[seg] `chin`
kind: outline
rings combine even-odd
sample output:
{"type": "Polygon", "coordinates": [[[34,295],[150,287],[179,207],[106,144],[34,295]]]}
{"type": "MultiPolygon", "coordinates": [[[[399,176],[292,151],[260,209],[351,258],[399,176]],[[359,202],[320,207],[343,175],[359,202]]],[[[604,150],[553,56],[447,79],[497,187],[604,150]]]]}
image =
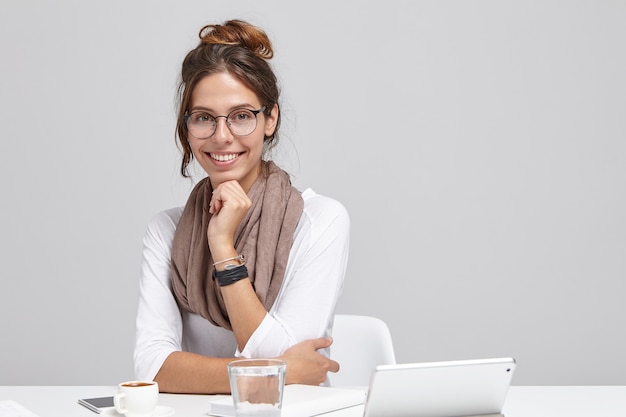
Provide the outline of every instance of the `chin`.
{"type": "Polygon", "coordinates": [[[209,173],[208,175],[214,188],[218,185],[225,182],[233,180],[237,181],[241,181],[239,177],[235,175],[222,173],[212,173],[214,174],[209,173]]]}

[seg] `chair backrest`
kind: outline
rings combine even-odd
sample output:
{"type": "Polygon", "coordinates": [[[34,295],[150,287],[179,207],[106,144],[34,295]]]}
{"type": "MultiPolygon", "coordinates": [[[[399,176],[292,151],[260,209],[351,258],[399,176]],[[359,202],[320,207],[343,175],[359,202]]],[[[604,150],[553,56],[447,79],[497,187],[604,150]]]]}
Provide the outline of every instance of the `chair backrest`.
{"type": "Polygon", "coordinates": [[[333,334],[333,343],[331,347],[331,358],[340,363],[340,371],[336,373],[329,373],[330,386],[368,386],[372,372],[377,365],[396,363],[395,354],[390,332],[385,322],[378,318],[369,316],[336,314],[334,319],[333,334]]]}

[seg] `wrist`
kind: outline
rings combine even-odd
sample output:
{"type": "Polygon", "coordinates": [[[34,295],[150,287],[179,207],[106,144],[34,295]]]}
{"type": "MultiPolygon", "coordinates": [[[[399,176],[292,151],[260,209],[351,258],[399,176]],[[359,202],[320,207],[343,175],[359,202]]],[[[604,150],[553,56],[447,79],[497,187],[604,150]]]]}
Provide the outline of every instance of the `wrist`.
{"type": "Polygon", "coordinates": [[[243,254],[237,254],[237,255],[219,260],[213,263],[214,270],[217,271],[231,270],[235,268],[246,264],[245,259],[243,254]]]}
{"type": "Polygon", "coordinates": [[[247,269],[245,265],[241,264],[233,267],[229,269],[226,269],[219,271],[215,269],[213,271],[212,278],[217,281],[220,287],[224,287],[235,283],[243,279],[248,278],[248,273],[247,269]]]}
{"type": "Polygon", "coordinates": [[[209,247],[210,247],[211,251],[232,250],[234,247],[234,234],[230,236],[226,235],[218,235],[214,233],[208,233],[207,235],[209,247]]]}
{"type": "Polygon", "coordinates": [[[227,249],[211,251],[213,261],[213,265],[214,269],[220,270],[224,270],[226,263],[236,263],[238,262],[234,259],[240,255],[237,252],[234,248],[235,247],[231,247],[227,249]],[[223,261],[228,260],[225,262],[223,261]]]}

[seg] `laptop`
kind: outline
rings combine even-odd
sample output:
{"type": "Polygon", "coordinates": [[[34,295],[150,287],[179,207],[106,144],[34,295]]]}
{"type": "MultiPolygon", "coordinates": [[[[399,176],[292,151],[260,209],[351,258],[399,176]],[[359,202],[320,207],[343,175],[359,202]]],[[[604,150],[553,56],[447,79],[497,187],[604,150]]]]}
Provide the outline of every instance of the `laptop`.
{"type": "Polygon", "coordinates": [[[516,364],[514,358],[493,358],[489,359],[404,364],[384,365],[377,366],[372,374],[365,406],[364,417],[447,417],[472,416],[502,416],[502,409],[516,364]]]}

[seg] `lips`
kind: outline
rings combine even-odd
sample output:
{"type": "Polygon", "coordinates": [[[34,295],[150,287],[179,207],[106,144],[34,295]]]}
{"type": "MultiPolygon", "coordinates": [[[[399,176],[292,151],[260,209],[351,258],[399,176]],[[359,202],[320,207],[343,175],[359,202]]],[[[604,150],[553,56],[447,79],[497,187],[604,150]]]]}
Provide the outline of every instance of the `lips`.
{"type": "Polygon", "coordinates": [[[239,153],[225,154],[219,154],[209,153],[210,157],[216,161],[225,162],[231,161],[235,159],[239,156],[239,153]]]}

